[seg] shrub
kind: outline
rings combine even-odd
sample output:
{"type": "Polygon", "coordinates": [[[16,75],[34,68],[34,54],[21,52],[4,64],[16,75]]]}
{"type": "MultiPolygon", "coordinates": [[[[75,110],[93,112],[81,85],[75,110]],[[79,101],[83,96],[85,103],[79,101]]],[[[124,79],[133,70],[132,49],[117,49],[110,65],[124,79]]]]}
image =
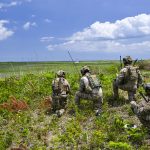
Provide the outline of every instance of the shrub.
{"type": "Polygon", "coordinates": [[[129,144],[121,142],[116,142],[110,141],[109,144],[108,144],[110,149],[115,150],[132,150],[132,148],[129,144]]]}

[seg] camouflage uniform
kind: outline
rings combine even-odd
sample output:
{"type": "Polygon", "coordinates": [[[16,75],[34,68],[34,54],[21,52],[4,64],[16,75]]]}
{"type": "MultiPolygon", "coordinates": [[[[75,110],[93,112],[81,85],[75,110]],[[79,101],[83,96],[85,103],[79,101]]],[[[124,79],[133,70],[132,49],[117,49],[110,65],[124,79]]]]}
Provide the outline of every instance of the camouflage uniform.
{"type": "Polygon", "coordinates": [[[70,91],[70,86],[68,82],[65,78],[65,72],[62,70],[61,70],[57,72],[57,78],[55,78],[52,82],[52,95],[53,107],[53,111],[57,113],[58,114],[60,114],[62,111],[63,113],[66,108],[67,102],[67,98],[70,91]]]}
{"type": "Polygon", "coordinates": [[[80,99],[85,99],[92,100],[93,102],[93,106],[96,112],[96,115],[99,115],[101,111],[102,103],[102,89],[100,85],[100,84],[95,88],[93,89],[91,88],[89,80],[89,76],[91,76],[89,68],[86,66],[84,66],[81,70],[82,78],[80,80],[80,84],[79,91],[76,92],[75,97],[75,104],[79,106],[80,104],[80,99]]]}
{"type": "Polygon", "coordinates": [[[144,87],[146,92],[146,96],[145,97],[148,102],[147,103],[144,99],[138,104],[134,101],[131,102],[131,108],[133,111],[137,116],[142,124],[150,130],[150,82],[148,85],[147,83],[144,87]]]}
{"type": "Polygon", "coordinates": [[[124,66],[125,67],[121,69],[120,73],[114,81],[113,84],[113,89],[114,97],[115,99],[119,98],[118,90],[120,89],[128,92],[128,97],[129,101],[135,100],[135,97],[136,91],[139,85],[142,84],[143,80],[140,72],[138,68],[139,67],[136,67],[132,66],[132,58],[129,56],[125,56],[127,57],[123,58],[124,66]],[[129,70],[134,71],[134,80],[130,75],[130,74],[129,70]]]}

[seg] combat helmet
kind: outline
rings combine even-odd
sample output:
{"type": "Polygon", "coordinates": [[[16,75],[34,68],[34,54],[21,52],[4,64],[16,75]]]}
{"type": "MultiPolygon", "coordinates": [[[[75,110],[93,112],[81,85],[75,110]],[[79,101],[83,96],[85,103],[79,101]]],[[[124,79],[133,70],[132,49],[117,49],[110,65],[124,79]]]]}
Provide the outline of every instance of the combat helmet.
{"type": "Polygon", "coordinates": [[[90,72],[90,70],[88,66],[85,66],[80,70],[82,75],[83,75],[88,72],[90,72]]]}
{"type": "Polygon", "coordinates": [[[144,87],[146,94],[150,95],[150,83],[146,83],[144,86],[144,87]]]}
{"type": "Polygon", "coordinates": [[[61,70],[60,70],[56,73],[58,77],[65,77],[65,71],[61,70]]]}
{"type": "Polygon", "coordinates": [[[127,56],[123,58],[123,62],[125,65],[128,64],[132,64],[133,61],[131,57],[129,56],[127,56]]]}

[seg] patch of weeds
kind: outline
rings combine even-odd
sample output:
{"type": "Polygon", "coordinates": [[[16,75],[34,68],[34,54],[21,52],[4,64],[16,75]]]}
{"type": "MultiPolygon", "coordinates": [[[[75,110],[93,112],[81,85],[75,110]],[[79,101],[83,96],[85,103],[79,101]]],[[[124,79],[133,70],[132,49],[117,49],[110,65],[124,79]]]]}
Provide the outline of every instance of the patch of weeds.
{"type": "Polygon", "coordinates": [[[94,130],[92,133],[90,143],[90,148],[92,149],[96,148],[100,148],[103,149],[104,147],[104,145],[105,141],[104,143],[105,138],[105,134],[101,131],[97,130],[94,130]]]}
{"type": "Polygon", "coordinates": [[[13,137],[14,137],[13,133],[12,133],[8,131],[4,132],[0,132],[0,149],[3,150],[7,149],[12,143],[13,137]]]}
{"type": "Polygon", "coordinates": [[[144,131],[139,128],[131,128],[126,131],[127,132],[129,141],[130,141],[134,144],[141,145],[145,135],[146,134],[145,131],[144,131]]]}
{"type": "Polygon", "coordinates": [[[69,145],[70,147],[73,143],[74,146],[78,146],[78,145],[80,141],[80,137],[82,132],[81,127],[78,121],[72,120],[68,122],[66,127],[63,133],[58,136],[61,142],[64,143],[66,144],[64,145],[69,145]]]}
{"type": "Polygon", "coordinates": [[[108,145],[111,150],[132,150],[132,146],[127,143],[121,142],[116,142],[110,141],[108,145]]]}

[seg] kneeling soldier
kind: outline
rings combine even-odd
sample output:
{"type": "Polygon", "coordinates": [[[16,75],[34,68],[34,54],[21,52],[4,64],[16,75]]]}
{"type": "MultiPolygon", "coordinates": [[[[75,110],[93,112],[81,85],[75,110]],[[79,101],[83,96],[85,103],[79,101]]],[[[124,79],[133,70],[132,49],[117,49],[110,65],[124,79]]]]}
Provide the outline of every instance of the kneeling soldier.
{"type": "Polygon", "coordinates": [[[120,89],[124,91],[127,91],[128,93],[128,99],[130,102],[134,100],[136,100],[135,96],[138,86],[142,84],[143,80],[142,76],[138,67],[134,67],[132,64],[133,61],[131,57],[129,56],[125,56],[127,57],[123,58],[124,68],[121,69],[119,74],[116,79],[115,79],[113,83],[113,87],[114,99],[118,99],[119,97],[118,90],[120,89]]]}
{"type": "Polygon", "coordinates": [[[96,114],[96,116],[100,115],[101,111],[102,103],[102,89],[99,81],[96,76],[97,75],[91,75],[90,70],[87,66],[84,66],[81,70],[82,77],[80,81],[80,84],[79,91],[76,92],[75,97],[75,104],[79,106],[80,104],[80,100],[81,98],[86,99],[93,100],[93,103],[96,114]]]}
{"type": "Polygon", "coordinates": [[[67,102],[67,98],[70,91],[70,86],[68,82],[65,78],[65,72],[63,70],[59,70],[57,73],[57,78],[55,78],[52,82],[52,95],[53,107],[53,111],[56,112],[59,117],[64,113],[66,108],[67,102]]]}
{"type": "Polygon", "coordinates": [[[145,93],[146,93],[145,97],[143,94],[143,99],[138,105],[135,101],[131,101],[131,108],[133,111],[137,116],[142,124],[150,130],[150,83],[148,83],[144,85],[145,93]]]}

